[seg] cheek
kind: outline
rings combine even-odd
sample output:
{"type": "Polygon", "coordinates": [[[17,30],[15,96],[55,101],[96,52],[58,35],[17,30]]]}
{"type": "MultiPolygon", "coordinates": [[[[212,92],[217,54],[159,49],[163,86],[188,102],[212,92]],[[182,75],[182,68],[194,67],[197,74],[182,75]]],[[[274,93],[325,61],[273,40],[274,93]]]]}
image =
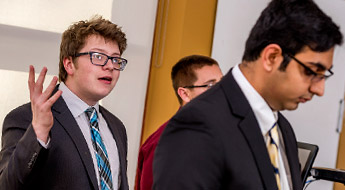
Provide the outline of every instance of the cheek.
{"type": "Polygon", "coordinates": [[[308,88],[307,86],[300,83],[292,83],[285,85],[285,88],[281,89],[280,96],[281,96],[283,100],[290,101],[297,101],[295,100],[302,96],[303,96],[308,93],[308,88]]]}
{"type": "Polygon", "coordinates": [[[290,72],[288,76],[279,82],[280,84],[282,93],[285,93],[285,96],[292,96],[290,97],[298,96],[302,95],[308,91],[309,85],[308,81],[302,76],[299,74],[297,74],[290,72]]]}
{"type": "Polygon", "coordinates": [[[117,81],[120,76],[120,71],[115,71],[114,76],[114,77],[117,81]]]}
{"type": "Polygon", "coordinates": [[[274,98],[281,101],[285,99],[288,99],[289,97],[293,97],[295,92],[294,86],[290,84],[286,83],[281,83],[277,85],[276,84],[274,88],[271,88],[271,93],[274,98]]]}
{"type": "Polygon", "coordinates": [[[115,71],[114,75],[113,76],[113,82],[116,84],[118,80],[120,75],[120,71],[115,71]]]}
{"type": "Polygon", "coordinates": [[[196,92],[195,90],[195,97],[198,96],[206,91],[208,89],[200,88],[199,89],[198,88],[196,92]]]}

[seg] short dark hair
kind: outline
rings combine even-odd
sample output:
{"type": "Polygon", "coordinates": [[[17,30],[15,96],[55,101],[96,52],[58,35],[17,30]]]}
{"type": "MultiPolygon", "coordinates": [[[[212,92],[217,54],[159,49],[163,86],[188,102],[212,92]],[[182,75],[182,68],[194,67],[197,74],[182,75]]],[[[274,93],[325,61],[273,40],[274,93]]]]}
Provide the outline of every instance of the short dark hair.
{"type": "Polygon", "coordinates": [[[252,29],[246,43],[244,54],[242,60],[245,61],[254,61],[258,59],[262,50],[269,44],[277,44],[282,48],[284,59],[280,67],[281,70],[285,70],[290,60],[287,54],[295,55],[301,51],[306,46],[310,48],[311,50],[319,52],[324,52],[330,49],[336,45],[341,45],[343,38],[338,26],[333,22],[331,18],[324,13],[312,0],[272,0],[266,8],[264,9],[256,23],[252,29]]]}
{"type": "Polygon", "coordinates": [[[174,90],[180,104],[182,105],[182,100],[178,94],[177,90],[180,87],[193,85],[194,83],[197,79],[195,72],[196,69],[199,69],[207,65],[210,66],[214,65],[218,65],[217,61],[209,57],[200,55],[191,55],[181,58],[173,67],[171,73],[171,77],[173,85],[174,90]]]}
{"type": "Polygon", "coordinates": [[[84,21],[80,21],[73,24],[62,34],[62,38],[60,46],[60,50],[59,73],[59,81],[65,82],[67,78],[67,73],[64,67],[63,62],[64,58],[69,57],[75,58],[74,57],[84,46],[87,38],[91,35],[97,35],[101,36],[106,40],[112,41],[116,41],[119,47],[121,55],[125,50],[127,46],[127,40],[124,33],[122,32],[120,27],[110,21],[105,19],[97,15],[89,20],[84,21]]]}

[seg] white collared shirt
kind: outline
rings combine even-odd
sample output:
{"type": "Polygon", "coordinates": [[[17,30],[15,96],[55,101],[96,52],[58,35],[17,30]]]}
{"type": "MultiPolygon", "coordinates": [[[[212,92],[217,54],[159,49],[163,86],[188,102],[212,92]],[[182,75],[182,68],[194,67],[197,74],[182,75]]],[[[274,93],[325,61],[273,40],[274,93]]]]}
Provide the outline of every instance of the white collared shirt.
{"type": "MultiPolygon", "coordinates": [[[[244,76],[239,68],[239,65],[237,65],[232,69],[232,74],[235,80],[241,89],[248,101],[250,105],[259,124],[262,134],[264,138],[265,142],[267,142],[268,136],[267,134],[273,125],[277,122],[278,118],[277,112],[272,110],[267,103],[261,96],[254,88],[244,76]]],[[[289,186],[286,172],[284,164],[282,157],[281,149],[279,146],[279,169],[281,185],[281,190],[290,190],[289,186]]]]}
{"type": "MultiPolygon", "coordinates": [[[[89,121],[84,111],[90,106],[83,101],[71,91],[68,88],[62,81],[59,86],[59,90],[63,91],[62,96],[68,107],[76,121],[86,141],[91,154],[96,175],[98,184],[98,187],[100,184],[98,168],[94,149],[92,144],[90,128],[89,121]]],[[[100,134],[107,151],[111,170],[113,183],[113,189],[118,189],[119,179],[119,157],[117,148],[115,140],[105,120],[102,115],[99,111],[99,105],[98,103],[92,106],[98,111],[98,117],[100,134]]]]}

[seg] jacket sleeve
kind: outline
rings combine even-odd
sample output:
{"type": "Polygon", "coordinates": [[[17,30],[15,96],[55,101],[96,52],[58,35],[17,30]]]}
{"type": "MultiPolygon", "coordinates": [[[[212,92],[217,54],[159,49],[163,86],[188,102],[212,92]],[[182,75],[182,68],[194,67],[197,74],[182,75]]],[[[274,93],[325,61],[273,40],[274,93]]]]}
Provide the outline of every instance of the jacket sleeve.
{"type": "Polygon", "coordinates": [[[2,146],[0,154],[0,185],[1,189],[23,189],[30,180],[29,178],[33,177],[34,175],[32,171],[37,167],[37,161],[43,148],[39,143],[37,139],[36,135],[31,125],[32,116],[30,104],[26,104],[12,111],[5,117],[3,125],[2,138],[2,146]]]}

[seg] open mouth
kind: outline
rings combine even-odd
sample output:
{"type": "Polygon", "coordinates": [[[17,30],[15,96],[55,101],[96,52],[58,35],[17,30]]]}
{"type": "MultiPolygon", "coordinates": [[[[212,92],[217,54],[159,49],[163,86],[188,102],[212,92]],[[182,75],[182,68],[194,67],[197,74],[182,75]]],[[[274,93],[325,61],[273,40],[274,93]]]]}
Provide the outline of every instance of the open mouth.
{"type": "Polygon", "coordinates": [[[101,77],[103,78],[99,78],[99,80],[110,82],[112,81],[112,78],[110,77],[101,77]]]}

